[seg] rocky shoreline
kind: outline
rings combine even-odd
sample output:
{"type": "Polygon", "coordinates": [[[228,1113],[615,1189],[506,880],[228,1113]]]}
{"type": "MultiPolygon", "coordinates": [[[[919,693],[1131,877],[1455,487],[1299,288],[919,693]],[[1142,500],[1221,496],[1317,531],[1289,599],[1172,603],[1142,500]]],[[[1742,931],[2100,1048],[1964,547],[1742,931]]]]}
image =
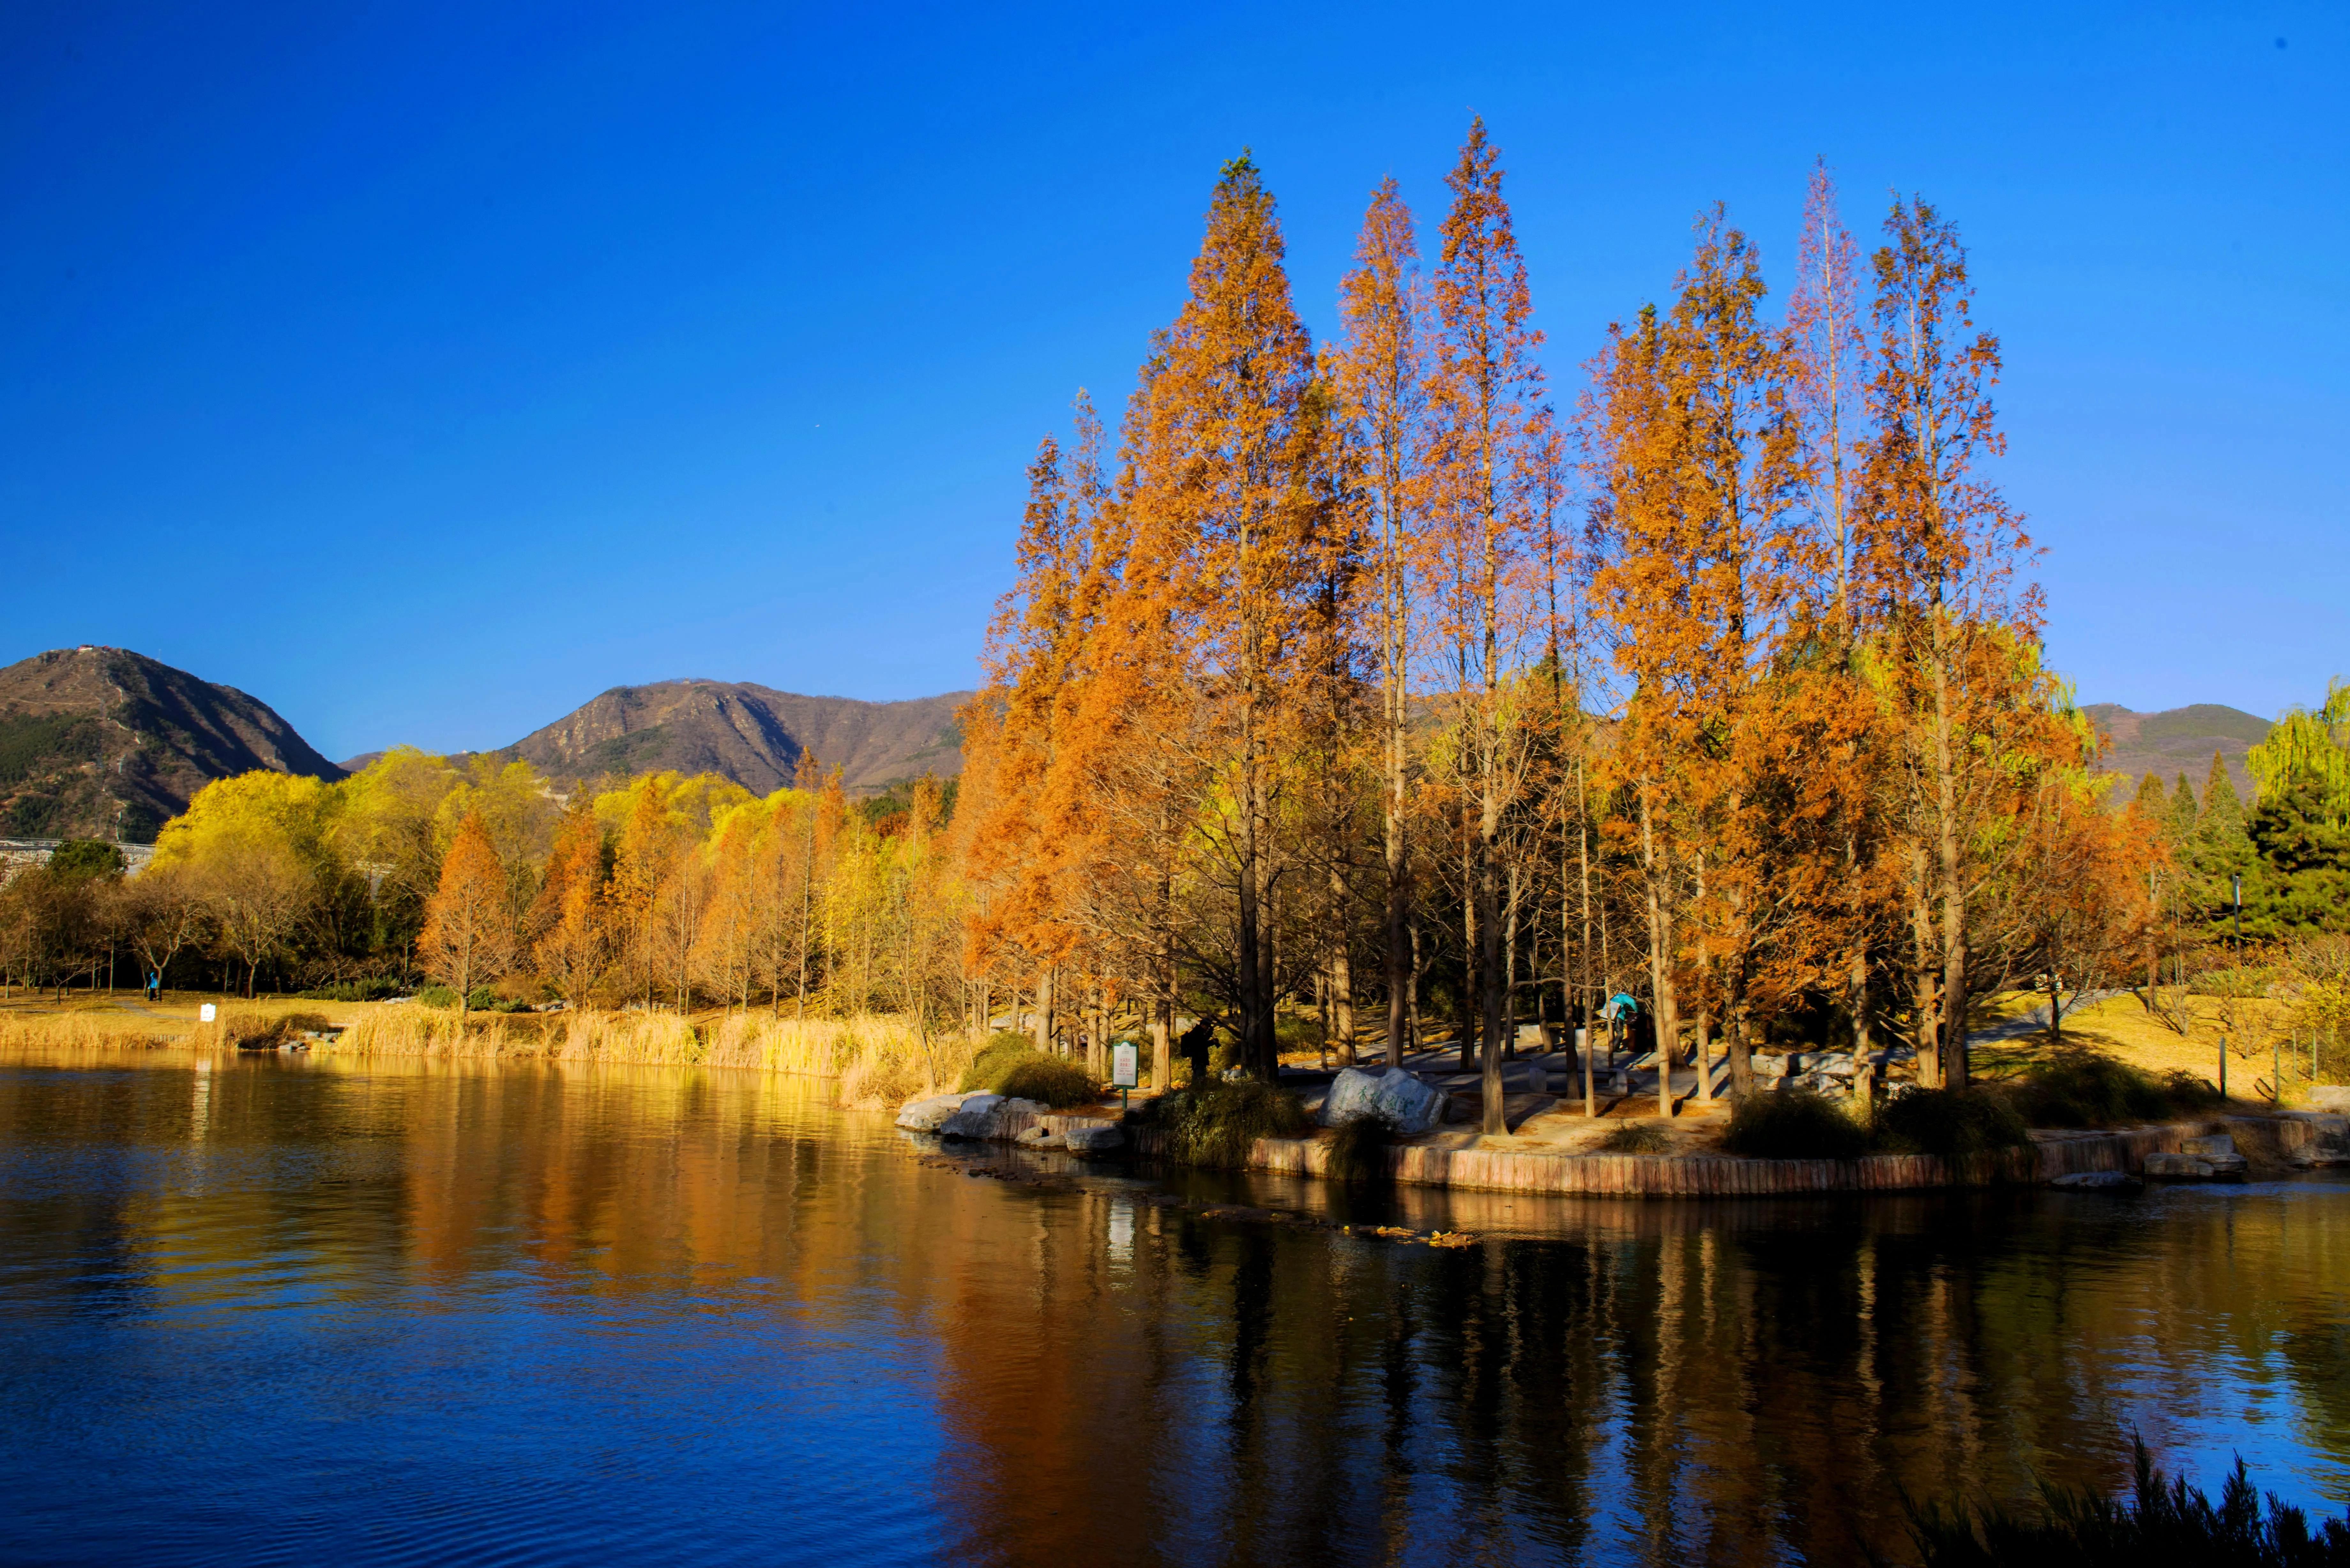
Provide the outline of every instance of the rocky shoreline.
{"type": "MultiPolygon", "coordinates": [[[[1731,1198],[2046,1185],[2091,1189],[2129,1189],[2145,1180],[2230,1180],[2350,1163],[2350,1116],[2329,1112],[2282,1112],[2268,1116],[2229,1116],[2110,1131],[2033,1131],[2030,1146],[1947,1161],[1932,1155],[1882,1155],[1853,1159],[1756,1159],[1719,1154],[1649,1155],[1539,1152],[1510,1147],[1511,1138],[1482,1138],[1469,1147],[1436,1147],[1424,1137],[1443,1121],[1443,1095],[1399,1069],[1378,1075],[1350,1069],[1339,1074],[1313,1109],[1325,1127],[1370,1110],[1388,1116],[1403,1128],[1404,1140],[1385,1151],[1388,1178],[1399,1184],[1492,1191],[1646,1198],[1731,1198]]],[[[1100,1157],[1130,1152],[1143,1158],[1170,1158],[1162,1135],[1110,1107],[1056,1113],[1035,1102],[985,1093],[918,1097],[900,1109],[896,1125],[913,1132],[1100,1157]]],[[[1299,1176],[1326,1177],[1329,1145],[1317,1137],[1257,1138],[1248,1150],[1247,1168],[1299,1176]]]]}

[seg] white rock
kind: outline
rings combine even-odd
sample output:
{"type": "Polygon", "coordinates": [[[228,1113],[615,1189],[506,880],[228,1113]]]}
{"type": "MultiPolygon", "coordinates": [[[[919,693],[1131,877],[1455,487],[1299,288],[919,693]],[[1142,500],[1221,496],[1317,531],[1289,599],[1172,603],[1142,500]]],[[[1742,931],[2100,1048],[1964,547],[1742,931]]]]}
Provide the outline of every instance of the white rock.
{"type": "Polygon", "coordinates": [[[1078,1124],[1068,1127],[1063,1135],[1066,1147],[1073,1153],[1084,1154],[1106,1152],[1122,1147],[1125,1141],[1121,1128],[1115,1124],[1103,1122],[1093,1124],[1078,1124]]]}
{"type": "Polygon", "coordinates": [[[1756,1077],[1773,1078],[1786,1076],[1789,1071],[1789,1059],[1783,1055],[1757,1054],[1751,1058],[1752,1072],[1756,1077]]]}
{"type": "Polygon", "coordinates": [[[952,1093],[912,1099],[902,1107],[896,1120],[897,1127],[924,1132],[935,1132],[973,1096],[968,1093],[952,1093]]]}
{"type": "Polygon", "coordinates": [[[2231,1156],[2239,1153],[2230,1135],[2212,1135],[2181,1138],[2179,1150],[2180,1154],[2205,1158],[2220,1156],[2231,1156]]]}
{"type": "Polygon", "coordinates": [[[1339,1072],[1319,1114],[1322,1125],[1336,1126],[1365,1115],[1382,1115],[1397,1124],[1403,1137],[1418,1137],[1441,1122],[1450,1096],[1426,1085],[1408,1071],[1391,1068],[1379,1075],[1351,1068],[1339,1072]]]}
{"type": "Polygon", "coordinates": [[[1067,1147],[1061,1133],[1041,1126],[1033,1126],[1018,1135],[1014,1141],[1021,1147],[1042,1149],[1056,1149],[1067,1147]]]}

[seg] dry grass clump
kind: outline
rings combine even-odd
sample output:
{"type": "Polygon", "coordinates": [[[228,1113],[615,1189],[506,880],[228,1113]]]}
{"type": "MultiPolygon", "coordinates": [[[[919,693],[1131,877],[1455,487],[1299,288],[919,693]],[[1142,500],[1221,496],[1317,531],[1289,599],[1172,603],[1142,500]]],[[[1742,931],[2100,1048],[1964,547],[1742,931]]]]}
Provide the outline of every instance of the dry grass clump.
{"type": "MultiPolygon", "coordinates": [[[[707,1059],[704,1040],[689,1020],[672,1012],[638,1011],[614,1012],[572,1012],[551,1016],[558,1034],[546,1053],[555,1059],[569,1062],[602,1062],[638,1064],[702,1064],[707,1059]]],[[[494,1018],[486,1027],[498,1027],[494,1018]]]]}
{"type": "Polygon", "coordinates": [[[1671,1137],[1652,1120],[1624,1121],[1611,1128],[1599,1144],[1600,1150],[1607,1153],[1645,1155],[1668,1153],[1673,1146],[1671,1137]]]}
{"type": "Polygon", "coordinates": [[[1168,1153],[1175,1159],[1191,1164],[1223,1168],[1244,1167],[1253,1143],[1260,1137],[1295,1137],[1310,1134],[1314,1126],[1295,1095],[1251,1079],[1175,1090],[1151,1102],[1146,1114],[1168,1137],[1168,1153]]]}
{"type": "Polygon", "coordinates": [[[1327,1139],[1324,1173],[1328,1179],[1352,1184],[1372,1184],[1385,1181],[1391,1174],[1388,1163],[1388,1150],[1399,1140],[1400,1127],[1392,1118],[1375,1111],[1350,1117],[1332,1127],[1327,1139]]]}
{"type": "Polygon", "coordinates": [[[341,1036],[338,1050],[362,1054],[494,1059],[503,1057],[536,1057],[545,1054],[545,1041],[536,1021],[494,1014],[462,1018],[452,1012],[407,1004],[370,1011],[341,1036]]]}
{"type": "Polygon", "coordinates": [[[78,1012],[64,1014],[18,1014],[0,1016],[0,1049],[54,1048],[89,1050],[155,1049],[182,1043],[157,1031],[154,1021],[131,1015],[78,1012]]]}

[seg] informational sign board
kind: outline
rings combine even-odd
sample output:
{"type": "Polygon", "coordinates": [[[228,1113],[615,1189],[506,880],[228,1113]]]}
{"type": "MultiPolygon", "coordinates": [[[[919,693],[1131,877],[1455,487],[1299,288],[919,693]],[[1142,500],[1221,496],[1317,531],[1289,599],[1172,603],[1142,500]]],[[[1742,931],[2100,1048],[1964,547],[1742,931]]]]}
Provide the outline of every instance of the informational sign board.
{"type": "Polygon", "coordinates": [[[216,1022],[216,1004],[207,1002],[200,1005],[200,1023],[210,1023],[216,1022]]]}
{"type": "Polygon", "coordinates": [[[1112,1087],[1131,1088],[1139,1085],[1138,1049],[1133,1044],[1118,1044],[1112,1048],[1113,1065],[1112,1087]]]}

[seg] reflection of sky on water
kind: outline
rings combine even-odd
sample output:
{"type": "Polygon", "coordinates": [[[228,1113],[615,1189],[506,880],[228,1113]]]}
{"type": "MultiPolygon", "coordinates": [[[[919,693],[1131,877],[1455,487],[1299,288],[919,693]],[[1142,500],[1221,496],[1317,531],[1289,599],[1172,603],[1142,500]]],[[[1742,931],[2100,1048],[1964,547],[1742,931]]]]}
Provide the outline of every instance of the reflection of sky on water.
{"type": "Polygon", "coordinates": [[[2131,1428],[2205,1483],[2241,1451],[2263,1488],[2311,1503],[2350,1500],[2349,1191],[2328,1179],[2115,1199],[2045,1193],[1731,1204],[1646,1204],[1407,1190],[1379,1200],[1295,1180],[1018,1161],[1070,1175],[1057,1189],[1015,1185],[928,1166],[879,1118],[837,1116],[809,1082],[714,1072],[185,1058],[0,1064],[0,1495],[30,1500],[20,1550],[113,1559],[516,1552],[754,1561],[1305,1560],[1856,1560],[1856,1529],[1888,1542],[1898,1490],[2026,1495],[2033,1475],[2115,1485],[2131,1428]],[[1451,1251],[1201,1216],[1140,1199],[1153,1187],[1340,1218],[1517,1237],[1451,1251]]]}

